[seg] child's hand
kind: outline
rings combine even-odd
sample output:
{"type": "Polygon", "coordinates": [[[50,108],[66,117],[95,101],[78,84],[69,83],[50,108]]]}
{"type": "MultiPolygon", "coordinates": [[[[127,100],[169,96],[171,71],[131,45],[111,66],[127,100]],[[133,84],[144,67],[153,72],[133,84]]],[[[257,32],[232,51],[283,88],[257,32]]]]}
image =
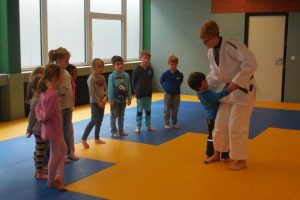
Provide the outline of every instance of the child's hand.
{"type": "Polygon", "coordinates": [[[128,100],[127,105],[130,106],[131,104],[131,100],[128,100]]]}
{"type": "Polygon", "coordinates": [[[97,101],[99,102],[97,103],[99,108],[103,108],[103,105],[101,101],[97,101]]]}
{"type": "Polygon", "coordinates": [[[115,104],[114,101],[111,101],[110,104],[112,106],[116,105],[115,104]]]}
{"type": "Polygon", "coordinates": [[[27,132],[26,132],[26,138],[30,138],[32,134],[33,133],[27,132]]]}

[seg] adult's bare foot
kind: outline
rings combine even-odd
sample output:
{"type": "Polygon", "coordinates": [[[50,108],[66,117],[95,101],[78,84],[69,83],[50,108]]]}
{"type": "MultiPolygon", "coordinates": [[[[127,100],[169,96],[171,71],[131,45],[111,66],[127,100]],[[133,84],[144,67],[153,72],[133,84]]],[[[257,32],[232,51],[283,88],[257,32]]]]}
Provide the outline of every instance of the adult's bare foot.
{"type": "Polygon", "coordinates": [[[245,160],[237,160],[234,164],[228,167],[229,170],[236,171],[240,170],[248,168],[247,167],[247,165],[245,160]]]}

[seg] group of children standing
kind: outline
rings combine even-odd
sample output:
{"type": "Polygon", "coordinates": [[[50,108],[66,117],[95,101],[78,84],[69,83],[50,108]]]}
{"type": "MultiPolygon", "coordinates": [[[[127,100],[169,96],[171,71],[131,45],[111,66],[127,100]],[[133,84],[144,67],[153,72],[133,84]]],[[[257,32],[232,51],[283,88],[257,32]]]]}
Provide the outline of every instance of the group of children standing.
{"type": "MultiPolygon", "coordinates": [[[[140,57],[141,63],[137,66],[133,72],[131,81],[128,74],[124,70],[124,62],[122,57],[118,56],[113,56],[111,59],[114,71],[109,75],[107,87],[104,76],[101,74],[104,68],[104,63],[100,58],[95,58],[92,63],[92,73],[87,80],[89,89],[91,108],[91,120],[86,127],[81,142],[84,148],[89,148],[89,145],[86,141],[89,134],[93,127],[95,126],[95,142],[98,143],[103,144],[106,142],[99,138],[100,129],[103,118],[105,105],[107,101],[110,105],[111,117],[110,116],[111,133],[113,137],[117,138],[121,136],[126,136],[129,134],[124,131],[124,120],[125,108],[131,104],[132,94],[131,83],[136,96],[137,102],[136,129],[133,131],[138,134],[141,133],[143,114],[145,112],[145,125],[148,131],[156,131],[156,129],[151,126],[151,110],[152,88],[153,69],[150,62],[151,56],[150,52],[146,51],[142,51],[140,57]]],[[[180,86],[183,80],[183,74],[177,70],[178,58],[173,55],[169,59],[170,70],[167,70],[162,76],[160,82],[168,98],[165,102],[164,113],[165,128],[170,128],[169,121],[171,113],[172,124],[174,128],[179,128],[177,121],[177,113],[180,101],[180,86]]]]}
{"type": "Polygon", "coordinates": [[[44,68],[37,68],[33,73],[28,88],[28,92],[27,101],[30,105],[29,121],[27,131],[27,137],[34,134],[36,140],[36,144],[34,158],[36,169],[35,177],[38,179],[48,179],[47,187],[52,188],[56,188],[65,192],[63,176],[64,163],[78,160],[79,159],[74,153],[74,131],[72,121],[72,113],[74,105],[76,83],[75,85],[76,68],[69,64],[70,54],[66,49],[61,47],[57,49],[49,51],[49,64],[44,68]],[[68,68],[69,72],[66,69],[68,68]]]}

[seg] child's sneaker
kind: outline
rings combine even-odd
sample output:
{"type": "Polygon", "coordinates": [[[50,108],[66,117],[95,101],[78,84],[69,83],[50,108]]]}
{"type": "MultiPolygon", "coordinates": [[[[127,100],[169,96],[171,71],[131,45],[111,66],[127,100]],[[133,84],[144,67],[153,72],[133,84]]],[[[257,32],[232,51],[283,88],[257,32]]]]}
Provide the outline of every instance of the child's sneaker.
{"type": "Polygon", "coordinates": [[[81,142],[83,146],[85,149],[89,148],[89,144],[84,140],[81,140],[81,142]]]}
{"type": "Polygon", "coordinates": [[[118,133],[113,133],[112,136],[116,138],[119,138],[120,136],[120,134],[118,133]]]}
{"type": "Polygon", "coordinates": [[[167,129],[170,129],[171,128],[170,125],[166,124],[168,125],[165,125],[166,130],[167,129]]]}
{"type": "Polygon", "coordinates": [[[141,133],[141,129],[139,128],[137,128],[133,131],[138,134],[141,133]]]}
{"type": "Polygon", "coordinates": [[[178,124],[174,124],[173,127],[173,128],[178,129],[179,127],[179,125],[178,124]]]}
{"type": "Polygon", "coordinates": [[[105,144],[106,142],[100,139],[95,139],[95,143],[101,144],[105,144]]]}
{"type": "Polygon", "coordinates": [[[156,129],[152,127],[147,127],[147,130],[152,132],[156,131],[156,129]]]}
{"type": "Polygon", "coordinates": [[[128,133],[124,131],[119,133],[119,134],[123,136],[128,136],[128,133]]]}

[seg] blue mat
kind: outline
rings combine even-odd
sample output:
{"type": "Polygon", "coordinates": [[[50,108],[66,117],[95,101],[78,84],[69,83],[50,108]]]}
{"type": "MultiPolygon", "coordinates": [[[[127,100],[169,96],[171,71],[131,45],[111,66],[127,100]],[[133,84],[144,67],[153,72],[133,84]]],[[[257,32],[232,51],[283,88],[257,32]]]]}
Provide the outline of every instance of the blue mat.
{"type": "MultiPolygon", "coordinates": [[[[0,169],[0,199],[10,199],[14,200],[23,199],[50,199],[48,200],[57,199],[73,199],[77,200],[82,199],[90,200],[99,199],[94,197],[73,192],[70,191],[63,193],[55,189],[46,189],[46,180],[36,180],[34,177],[35,170],[33,160],[32,158],[26,160],[20,161],[11,165],[0,169]]],[[[65,165],[65,170],[64,177],[66,186],[83,178],[93,174],[113,165],[113,164],[105,162],[93,160],[82,158],[79,159],[81,160],[65,165]]],[[[1,159],[2,162],[2,156],[1,159]]]]}

